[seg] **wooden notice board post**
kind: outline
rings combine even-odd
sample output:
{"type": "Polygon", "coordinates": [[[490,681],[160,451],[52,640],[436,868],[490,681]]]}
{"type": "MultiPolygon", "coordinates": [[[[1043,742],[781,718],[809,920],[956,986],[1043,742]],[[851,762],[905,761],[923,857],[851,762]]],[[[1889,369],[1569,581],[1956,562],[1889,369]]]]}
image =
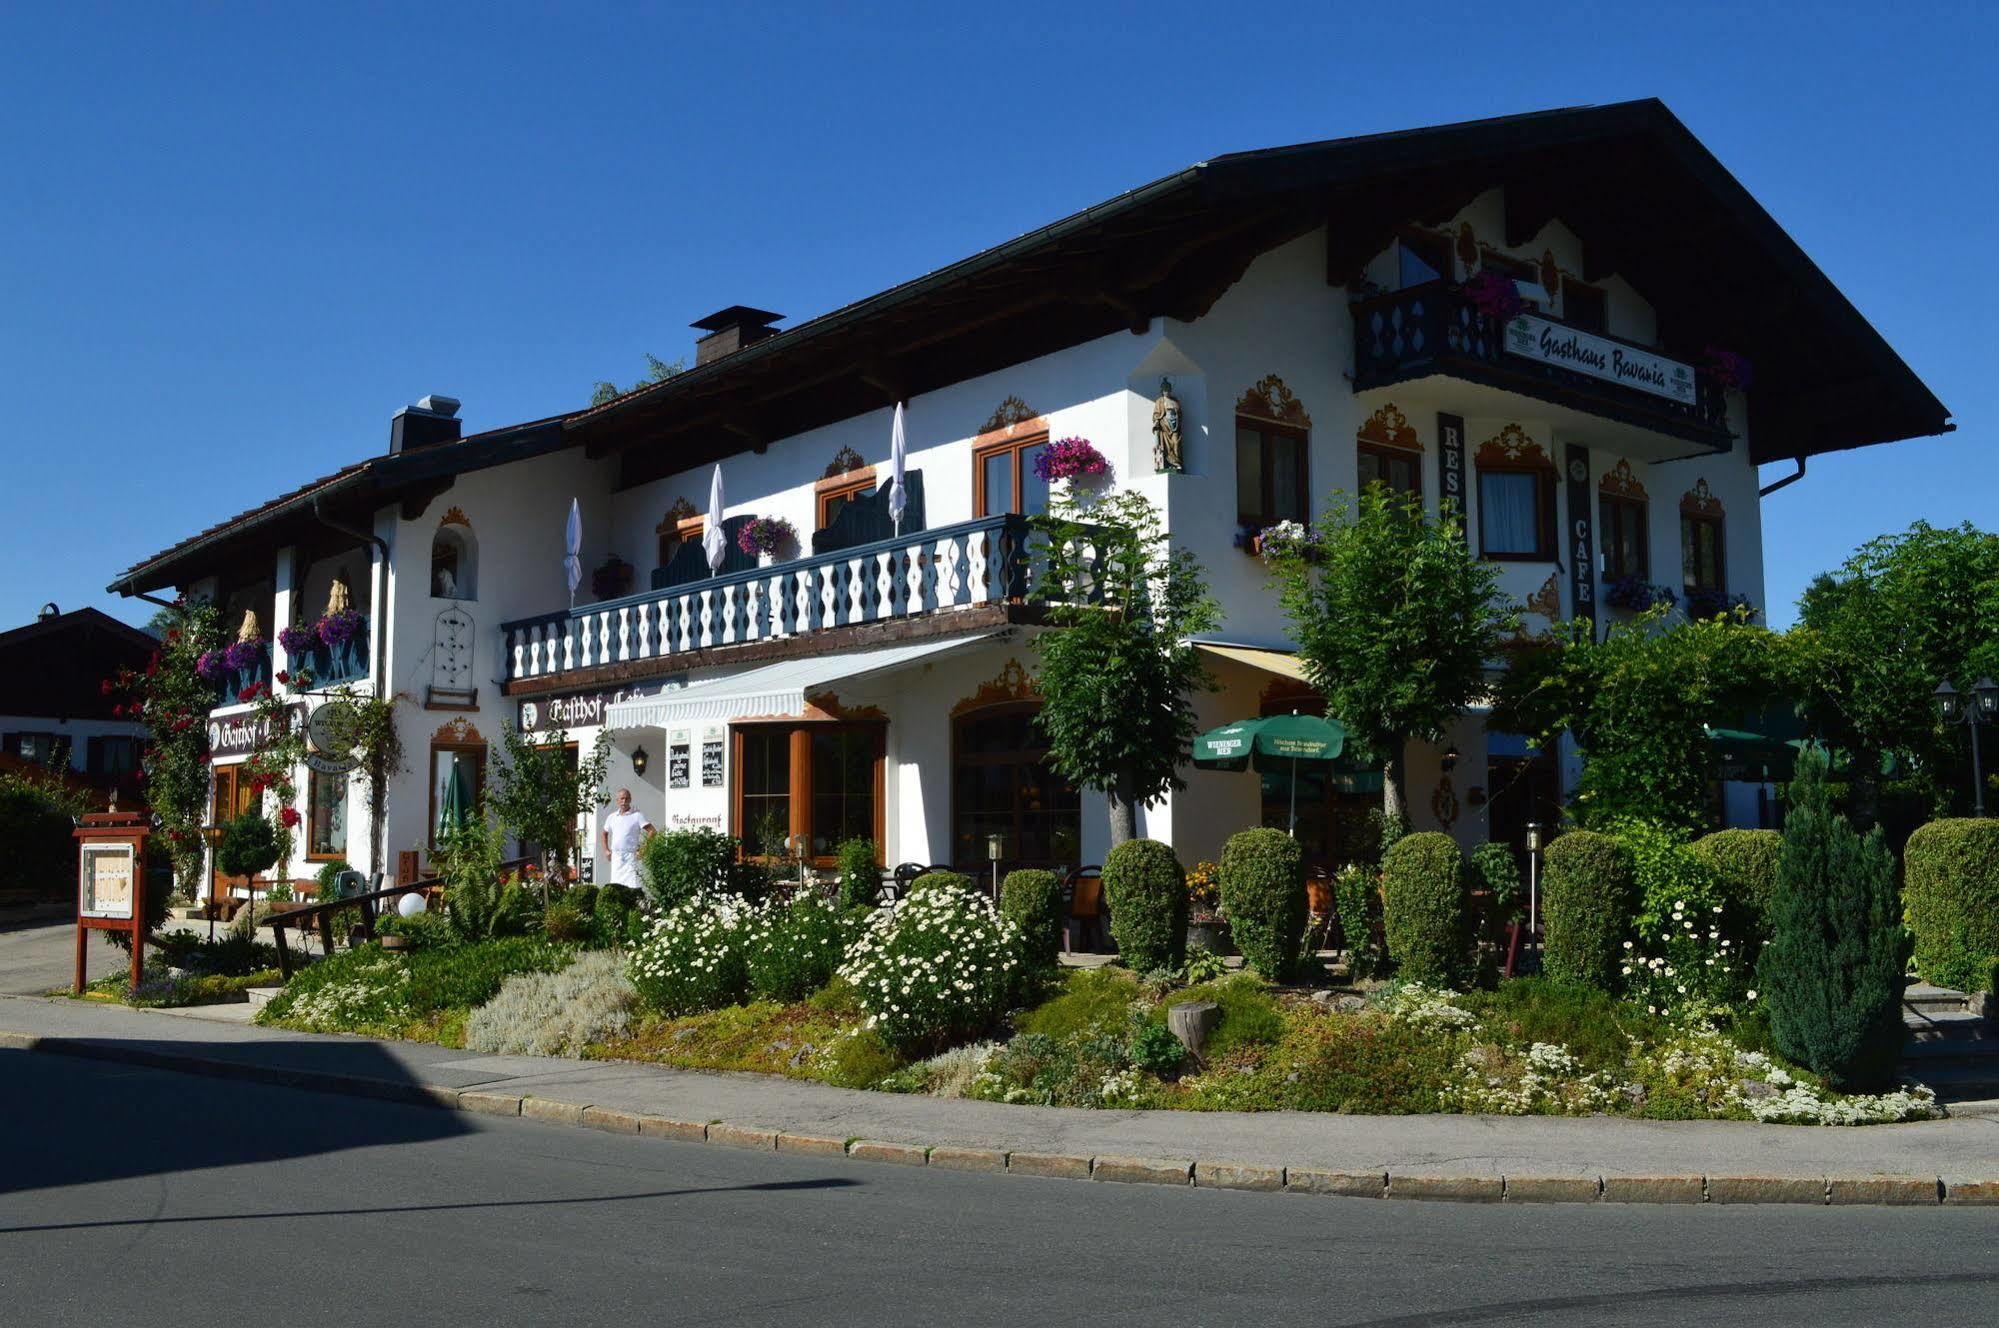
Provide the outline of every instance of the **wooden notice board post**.
{"type": "Polygon", "coordinates": [[[135,988],[141,982],[145,933],[145,891],[144,846],[151,829],[147,813],[119,812],[114,803],[111,811],[83,815],[74,832],[79,844],[79,854],[74,991],[81,994],[85,985],[87,935],[94,930],[125,931],[130,934],[130,985],[135,988]]]}

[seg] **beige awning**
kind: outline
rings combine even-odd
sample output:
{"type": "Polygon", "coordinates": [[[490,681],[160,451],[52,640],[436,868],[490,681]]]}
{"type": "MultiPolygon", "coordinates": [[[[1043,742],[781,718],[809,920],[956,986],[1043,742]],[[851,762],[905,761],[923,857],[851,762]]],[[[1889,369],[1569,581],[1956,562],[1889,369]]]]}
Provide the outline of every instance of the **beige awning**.
{"type": "Polygon", "coordinates": [[[1301,661],[1295,654],[1272,649],[1198,641],[1193,643],[1197,651],[1221,659],[1294,680],[1310,687],[1310,680],[1301,661]]]}

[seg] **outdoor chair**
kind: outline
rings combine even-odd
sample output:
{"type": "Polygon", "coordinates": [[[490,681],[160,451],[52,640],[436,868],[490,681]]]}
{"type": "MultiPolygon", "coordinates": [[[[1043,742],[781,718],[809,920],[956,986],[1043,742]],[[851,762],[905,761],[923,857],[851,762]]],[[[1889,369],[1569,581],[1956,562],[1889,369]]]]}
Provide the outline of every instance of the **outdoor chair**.
{"type": "Polygon", "coordinates": [[[1096,953],[1112,949],[1108,928],[1108,910],[1103,896],[1101,866],[1080,866],[1069,872],[1063,882],[1062,891],[1067,913],[1064,926],[1063,949],[1065,953],[1089,948],[1094,934],[1096,953]]]}

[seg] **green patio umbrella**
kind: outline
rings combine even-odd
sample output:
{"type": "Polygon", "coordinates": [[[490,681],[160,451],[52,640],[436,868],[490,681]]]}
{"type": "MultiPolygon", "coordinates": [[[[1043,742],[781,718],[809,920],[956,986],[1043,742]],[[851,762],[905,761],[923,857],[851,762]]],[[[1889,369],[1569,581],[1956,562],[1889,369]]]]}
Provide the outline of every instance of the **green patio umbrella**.
{"type": "Polygon", "coordinates": [[[1345,729],[1336,720],[1296,713],[1237,721],[1199,735],[1192,746],[1195,768],[1239,772],[1248,769],[1253,757],[1259,771],[1271,769],[1273,764],[1287,762],[1290,775],[1290,831],[1295,837],[1297,765],[1301,761],[1330,763],[1339,757],[1344,747],[1345,729]]]}
{"type": "Polygon", "coordinates": [[[463,828],[472,818],[472,800],[460,758],[454,752],[449,775],[439,802],[437,829],[440,837],[463,828]]]}

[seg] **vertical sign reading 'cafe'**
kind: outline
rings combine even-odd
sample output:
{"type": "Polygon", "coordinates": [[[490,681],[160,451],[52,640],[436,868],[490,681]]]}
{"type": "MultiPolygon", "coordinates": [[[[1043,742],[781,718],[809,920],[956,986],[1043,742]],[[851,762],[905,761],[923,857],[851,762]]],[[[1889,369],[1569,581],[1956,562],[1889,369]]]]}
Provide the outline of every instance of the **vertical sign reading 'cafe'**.
{"type": "Polygon", "coordinates": [[[1571,443],[1566,446],[1567,507],[1568,527],[1567,554],[1570,564],[1572,613],[1575,619],[1587,622],[1590,634],[1594,639],[1597,608],[1595,597],[1595,570],[1589,452],[1585,446],[1571,443]]]}
{"type": "Polygon", "coordinates": [[[1440,497],[1444,503],[1454,504],[1469,542],[1469,526],[1466,514],[1466,488],[1464,422],[1460,416],[1439,413],[1438,428],[1440,463],[1440,497]]]}

